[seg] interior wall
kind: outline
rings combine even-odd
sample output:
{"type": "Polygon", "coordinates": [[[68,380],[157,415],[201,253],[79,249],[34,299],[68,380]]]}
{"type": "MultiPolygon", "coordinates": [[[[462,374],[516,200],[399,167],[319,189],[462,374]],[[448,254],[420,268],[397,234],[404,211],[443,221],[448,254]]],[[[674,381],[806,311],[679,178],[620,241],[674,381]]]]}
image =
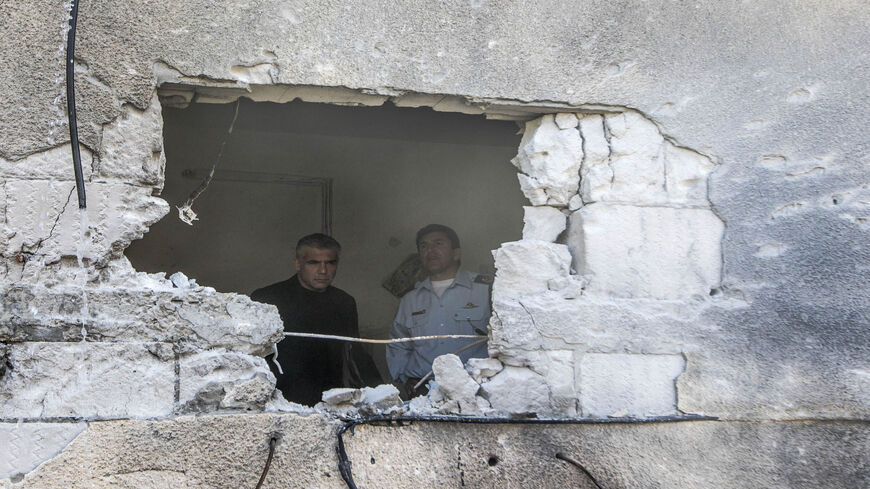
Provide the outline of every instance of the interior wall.
{"type": "Polygon", "coordinates": [[[181,222],[174,207],[180,206],[201,180],[184,174],[189,169],[202,176],[214,162],[233,116],[234,105],[192,104],[188,109],[164,109],[164,139],[166,158],[166,181],[162,195],[174,209],[151,229],[144,239],[134,243],[125,253],[139,271],[172,273],[178,271],[220,291],[246,293],[293,275],[293,248],[298,237],[320,230],[320,190],[277,182],[238,182],[238,172],[254,172],[257,180],[290,175],[333,178],[333,234],[344,246],[335,284],[357,298],[362,335],[386,337],[399,301],[380,284],[415,248],[415,230],[434,221],[455,227],[462,241],[463,267],[477,272],[492,270],[492,251],[503,242],[521,239],[523,198],[517,183],[516,170],[510,163],[520,140],[515,122],[489,121],[477,116],[393,107],[346,107],[298,102],[287,104],[259,103],[241,100],[237,119],[211,184],[192,206],[200,218],[191,227],[181,222]]]}

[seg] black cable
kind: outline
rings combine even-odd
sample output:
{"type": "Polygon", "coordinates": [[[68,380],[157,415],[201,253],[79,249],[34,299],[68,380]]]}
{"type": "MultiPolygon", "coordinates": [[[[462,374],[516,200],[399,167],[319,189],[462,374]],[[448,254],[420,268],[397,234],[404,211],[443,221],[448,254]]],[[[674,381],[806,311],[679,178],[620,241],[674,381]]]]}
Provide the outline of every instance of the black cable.
{"type": "Polygon", "coordinates": [[[592,481],[596,488],[603,489],[602,487],[591,473],[581,464],[577,461],[570,458],[559,452],[554,455],[557,459],[565,461],[577,467],[592,481]]]}
{"type": "Polygon", "coordinates": [[[271,436],[269,443],[269,451],[265,466],[263,470],[260,479],[254,489],[260,489],[265,479],[271,464],[273,458],[274,452],[277,442],[277,436],[271,436]]]}
{"type": "Polygon", "coordinates": [[[86,209],[86,199],[77,128],[74,77],[75,68],[74,61],[75,39],[78,9],[78,0],[72,0],[71,7],[67,40],[66,61],[66,88],[67,106],[70,140],[72,151],[79,208],[86,209]]]}
{"type": "Polygon", "coordinates": [[[338,460],[338,466],[339,472],[349,489],[358,489],[352,477],[352,464],[347,455],[343,439],[343,434],[349,430],[353,433],[353,430],[357,423],[356,421],[351,421],[341,426],[337,433],[337,446],[336,448],[338,460]]]}
{"type": "MultiPolygon", "coordinates": [[[[349,430],[353,433],[355,427],[362,424],[385,423],[389,426],[400,426],[402,422],[422,421],[427,422],[441,422],[483,424],[644,424],[695,421],[715,421],[717,417],[694,415],[680,415],[678,416],[665,416],[645,418],[596,418],[562,419],[519,418],[474,417],[452,416],[376,416],[358,419],[345,419],[345,424],[340,427],[337,432],[337,451],[339,471],[349,489],[358,489],[353,480],[351,468],[352,464],[347,455],[343,438],[344,433],[349,430]]],[[[600,488],[597,482],[588,471],[577,462],[557,453],[557,458],[564,460],[577,466],[586,473],[595,484],[600,488]]]]}

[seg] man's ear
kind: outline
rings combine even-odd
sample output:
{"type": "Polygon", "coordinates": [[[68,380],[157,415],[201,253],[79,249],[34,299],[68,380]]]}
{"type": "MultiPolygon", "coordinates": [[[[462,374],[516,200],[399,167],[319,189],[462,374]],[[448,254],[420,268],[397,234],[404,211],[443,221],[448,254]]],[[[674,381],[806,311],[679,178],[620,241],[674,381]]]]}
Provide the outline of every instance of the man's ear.
{"type": "Polygon", "coordinates": [[[293,261],[295,270],[298,272],[301,270],[301,264],[298,257],[294,257],[293,261]]]}
{"type": "Polygon", "coordinates": [[[461,248],[454,248],[453,251],[454,260],[458,261],[461,260],[461,248]]]}

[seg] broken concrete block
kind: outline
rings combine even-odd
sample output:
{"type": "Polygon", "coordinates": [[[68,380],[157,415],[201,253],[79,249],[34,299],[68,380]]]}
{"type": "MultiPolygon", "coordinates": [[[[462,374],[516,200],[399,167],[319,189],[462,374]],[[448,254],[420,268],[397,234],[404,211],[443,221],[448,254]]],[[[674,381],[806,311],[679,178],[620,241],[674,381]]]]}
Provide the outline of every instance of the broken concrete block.
{"type": "Polygon", "coordinates": [[[526,123],[525,129],[517,155],[512,162],[528,179],[520,178],[521,187],[524,193],[535,206],[545,204],[566,207],[570,198],[577,193],[579,185],[579,172],[582,162],[583,148],[579,132],[573,128],[560,129],[555,122],[554,116],[550,114],[526,123]],[[541,202],[541,190],[547,197],[546,202],[541,202]]]}
{"type": "Polygon", "coordinates": [[[335,388],[322,392],[322,401],[327,404],[332,405],[336,405],[345,403],[350,404],[355,404],[359,402],[363,399],[363,394],[362,390],[354,388],[335,388]]]}
{"type": "Polygon", "coordinates": [[[494,410],[505,413],[515,415],[541,414],[550,412],[549,391],[544,377],[528,368],[522,367],[505,366],[503,370],[481,386],[482,396],[488,400],[494,410]]]}
{"type": "Polygon", "coordinates": [[[558,209],[548,206],[524,206],[524,216],[523,239],[527,239],[554,242],[561,232],[565,230],[566,226],[566,216],[558,209]]]}
{"type": "Polygon", "coordinates": [[[475,397],[480,387],[478,383],[474,381],[465,369],[460,358],[453,354],[437,356],[433,362],[433,372],[440,391],[449,399],[458,402],[461,414],[480,414],[475,397]]]}
{"type": "Polygon", "coordinates": [[[581,179],[580,194],[585,203],[607,201],[617,203],[632,203],[648,205],[671,203],[707,206],[707,176],[714,166],[709,158],[687,149],[677,147],[663,138],[655,124],[638,113],[630,111],[606,116],[585,116],[580,121],[580,131],[583,135],[584,157],[580,172],[581,179]]]}
{"type": "Polygon", "coordinates": [[[466,364],[466,369],[469,373],[474,381],[478,383],[478,384],[500,372],[503,368],[503,364],[496,358],[470,358],[466,364]]]}
{"type": "Polygon", "coordinates": [[[626,206],[597,203],[585,206],[570,217],[568,244],[574,256],[574,268],[590,280],[584,293],[603,294],[627,298],[677,299],[693,295],[705,295],[719,283],[721,271],[721,239],[725,228],[722,222],[711,210],[701,209],[626,206]]]}
{"type": "Polygon", "coordinates": [[[600,200],[602,194],[609,190],[613,177],[612,167],[609,165],[611,149],[605,131],[604,118],[600,115],[587,115],[579,119],[579,129],[583,139],[584,156],[581,167],[580,176],[580,195],[585,203],[600,200]]]}
{"type": "Polygon", "coordinates": [[[398,389],[394,386],[389,384],[383,384],[376,387],[365,387],[362,389],[363,393],[362,405],[359,411],[364,414],[387,414],[396,410],[402,407],[403,403],[400,397],[398,389]]]}
{"type": "Polygon", "coordinates": [[[548,200],[547,194],[540,183],[536,179],[522,173],[518,173],[517,175],[521,190],[526,197],[528,198],[532,205],[537,206],[546,205],[548,200]]]}
{"type": "Polygon", "coordinates": [[[120,254],[133,240],[141,238],[150,226],[168,212],[168,204],[162,199],[152,196],[152,187],[137,187],[124,184],[92,182],[88,184],[87,219],[88,228],[85,234],[85,246],[81,246],[81,215],[77,206],[67,202],[75,201],[75,183],[40,180],[6,180],[6,192],[5,208],[6,224],[17,233],[6,242],[5,253],[13,255],[22,251],[33,253],[32,259],[44,260],[48,264],[56,262],[63,256],[74,257],[80,249],[84,258],[103,265],[111,258],[120,254]]]}
{"type": "Polygon", "coordinates": [[[272,394],[276,381],[264,358],[226,350],[219,348],[184,356],[179,361],[179,401],[182,412],[205,412],[221,409],[235,409],[262,410],[272,394]]]}
{"type": "MultiPolygon", "coordinates": [[[[493,310],[497,312],[491,319],[490,338],[488,345],[490,352],[500,352],[517,349],[532,351],[542,348],[542,338],[531,312],[525,306],[526,301],[532,301],[533,297],[513,298],[503,298],[498,295],[493,296],[493,310]]],[[[505,363],[505,359],[500,356],[500,360],[505,363]]],[[[565,301],[560,298],[561,303],[565,301]]]]}
{"type": "Polygon", "coordinates": [[[538,358],[532,362],[531,368],[543,376],[549,389],[551,411],[561,416],[575,417],[578,413],[577,406],[578,395],[575,378],[574,351],[569,350],[545,350],[539,352],[538,358]]]}
{"type": "Polygon", "coordinates": [[[174,362],[162,360],[173,355],[171,345],[159,343],[22,343],[10,345],[7,361],[10,366],[0,385],[0,417],[11,418],[78,417],[108,418],[165,416],[171,414],[174,398],[175,374],[174,362]]]}
{"type": "Polygon", "coordinates": [[[651,355],[612,353],[588,353],[582,356],[580,371],[580,397],[583,416],[631,416],[636,417],[659,416],[676,414],[676,394],[675,381],[685,368],[684,358],[680,355],[651,355]]]}
{"type": "Polygon", "coordinates": [[[270,372],[260,372],[249,378],[223,384],[224,395],[219,405],[219,409],[239,410],[252,411],[264,411],[267,403],[271,400],[272,394],[275,389],[275,380],[274,375],[270,372]]]}
{"type": "MultiPolygon", "coordinates": [[[[243,295],[217,292],[210,288],[172,289],[167,280],[164,285],[152,282],[138,283],[138,288],[127,287],[136,284],[120,279],[102,283],[98,291],[88,287],[87,327],[88,338],[103,341],[148,342],[172,342],[184,337],[178,348],[186,352],[220,348],[255,355],[265,355],[271,352],[272,346],[283,338],[283,324],[275,306],[258,303],[243,295]]],[[[77,341],[80,337],[82,313],[85,309],[80,286],[69,284],[50,288],[38,286],[24,285],[10,287],[0,294],[0,334],[10,334],[13,341],[77,341]]]]}
{"type": "Polygon", "coordinates": [[[0,444],[3,448],[0,452],[0,481],[16,474],[26,474],[43,462],[53,457],[72,441],[76,436],[87,428],[87,424],[82,422],[70,423],[23,423],[12,422],[8,423],[0,423],[0,444]]]}
{"type": "Polygon", "coordinates": [[[493,288],[494,295],[500,295],[506,297],[519,296],[543,292],[548,290],[548,280],[553,278],[566,277],[570,274],[571,255],[566,246],[538,240],[523,240],[514,242],[504,243],[494,252],[496,272],[496,278],[493,288]]]}
{"type": "Polygon", "coordinates": [[[97,166],[99,175],[104,178],[115,178],[129,183],[162,188],[163,184],[165,161],[162,136],[163,123],[161,105],[155,92],[148,107],[143,111],[130,104],[125,104],[117,118],[104,127],[100,150],[97,157],[97,166]]]}

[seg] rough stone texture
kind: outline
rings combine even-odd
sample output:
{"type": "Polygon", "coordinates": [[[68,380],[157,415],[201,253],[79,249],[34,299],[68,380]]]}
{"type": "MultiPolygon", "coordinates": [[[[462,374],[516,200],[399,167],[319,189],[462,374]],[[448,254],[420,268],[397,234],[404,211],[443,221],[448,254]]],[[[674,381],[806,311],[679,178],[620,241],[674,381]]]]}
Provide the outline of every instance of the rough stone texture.
{"type": "Polygon", "coordinates": [[[4,243],[2,254],[8,257],[24,252],[36,267],[55,262],[64,256],[74,257],[80,249],[84,258],[104,265],[108,259],[119,254],[130,242],[143,236],[149,226],[168,213],[168,206],[165,201],[151,195],[153,189],[146,187],[137,187],[118,182],[110,183],[90,183],[87,187],[87,230],[85,234],[85,247],[81,246],[81,215],[76,204],[75,183],[68,181],[56,182],[52,180],[10,180],[5,180],[5,225],[15,234],[4,243]]]}
{"type": "MultiPolygon", "coordinates": [[[[125,342],[155,341],[176,342],[185,350],[221,347],[242,353],[264,355],[271,352],[270,344],[282,339],[283,325],[274,306],[257,303],[244,296],[216,292],[212,289],[201,287],[194,291],[166,288],[167,280],[132,284],[117,279],[86,287],[87,303],[86,326],[90,340],[125,342]]],[[[48,288],[39,286],[14,286],[6,289],[0,297],[4,306],[0,314],[0,338],[9,341],[77,341],[81,336],[83,302],[81,289],[72,286],[48,288]]]]}
{"type": "Polygon", "coordinates": [[[182,411],[207,411],[221,409],[263,410],[275,387],[275,379],[264,358],[220,349],[213,349],[185,356],[180,359],[179,376],[179,403],[183,405],[182,411]]]}
{"type": "Polygon", "coordinates": [[[470,358],[466,364],[466,368],[474,381],[479,383],[484,379],[488,379],[503,369],[503,365],[497,358],[470,358]]]}
{"type": "Polygon", "coordinates": [[[527,415],[537,413],[543,415],[553,414],[550,405],[550,392],[546,381],[544,377],[527,368],[510,366],[506,365],[503,370],[494,376],[481,386],[482,397],[489,401],[493,409],[499,412],[514,415],[527,415]]]}
{"type": "Polygon", "coordinates": [[[143,111],[130,104],[123,106],[120,115],[104,128],[101,145],[101,152],[97,160],[99,178],[122,179],[127,182],[162,189],[165,163],[162,134],[163,123],[161,106],[155,92],[147,108],[143,111]]]}
{"type": "Polygon", "coordinates": [[[537,240],[553,242],[566,229],[566,216],[557,208],[546,206],[533,207],[529,206],[524,206],[524,217],[523,240],[537,240]]]}
{"type": "Polygon", "coordinates": [[[337,405],[343,403],[355,404],[361,401],[363,397],[362,391],[360,389],[350,388],[334,388],[323,392],[322,399],[326,404],[337,405]]]}
{"type": "Polygon", "coordinates": [[[15,418],[92,417],[96,418],[165,416],[171,413],[174,401],[175,378],[172,346],[160,343],[126,344],[80,343],[22,343],[10,345],[7,362],[12,366],[0,382],[0,418],[15,418]]]}
{"type": "Polygon", "coordinates": [[[721,242],[724,226],[720,219],[709,210],[594,204],[585,206],[572,215],[568,241],[574,256],[574,268],[589,279],[587,291],[619,297],[647,297],[659,299],[676,299],[692,295],[706,295],[719,284],[721,277],[721,242]]]}
{"type": "Polygon", "coordinates": [[[553,115],[547,115],[528,122],[517,155],[511,162],[523,173],[518,174],[521,187],[525,195],[534,206],[551,205],[566,207],[572,196],[577,193],[579,182],[578,176],[582,159],[582,141],[578,132],[570,127],[563,129],[556,125],[553,115]]]}
{"type": "Polygon", "coordinates": [[[666,141],[652,121],[633,111],[627,111],[603,117],[595,115],[583,117],[580,122],[580,131],[583,136],[584,157],[581,169],[581,195],[584,202],[608,201],[649,205],[672,204],[707,206],[707,176],[714,167],[709,158],[666,141]]]}
{"type": "Polygon", "coordinates": [[[0,480],[12,477],[18,474],[24,474],[37,467],[40,463],[53,457],[88,426],[83,423],[35,423],[1,422],[0,427],[0,444],[3,448],[0,457],[0,480]]]}
{"type": "Polygon", "coordinates": [[[676,379],[683,371],[686,361],[679,355],[654,355],[604,354],[586,353],[582,358],[580,369],[581,408],[584,415],[594,417],[633,414],[637,413],[643,416],[660,416],[676,414],[676,379]]]}
{"type": "Polygon", "coordinates": [[[357,427],[353,436],[346,436],[349,458],[353,462],[354,480],[359,487],[495,487],[505,488],[558,487],[596,488],[579,468],[555,458],[556,452],[578,462],[592,474],[602,488],[645,488],[660,487],[693,489],[722,487],[749,488],[813,489],[819,487],[865,487],[870,479],[867,445],[870,441],[867,423],[843,423],[821,422],[790,423],[716,422],[697,422],[634,424],[529,425],[492,425],[416,423],[399,428],[367,425],[357,427]]]}
{"type": "Polygon", "coordinates": [[[566,245],[557,244],[534,240],[523,240],[518,242],[505,243],[493,253],[495,258],[496,278],[493,288],[493,295],[508,296],[534,294],[548,290],[548,279],[568,276],[570,268],[571,256],[566,245]]]}
{"type": "Polygon", "coordinates": [[[477,393],[480,388],[479,384],[469,375],[458,356],[452,354],[437,356],[433,363],[433,373],[439,389],[447,399],[456,401],[459,406],[459,413],[464,414],[480,414],[476,398],[477,393]]]}
{"type": "Polygon", "coordinates": [[[164,421],[120,421],[91,423],[89,429],[74,440],[60,455],[45,463],[15,485],[8,480],[0,481],[0,487],[9,488],[39,487],[94,488],[236,488],[256,485],[268,456],[270,436],[278,436],[278,442],[264,487],[278,487],[291,480],[306,487],[346,488],[338,473],[335,452],[335,423],[321,416],[279,415],[222,415],[218,416],[187,416],[164,421]]]}
{"type": "MultiPolygon", "coordinates": [[[[867,418],[870,341],[866,328],[870,314],[868,159],[868,62],[860,47],[870,44],[867,2],[708,2],[691,7],[659,0],[644,3],[590,2],[560,6],[533,3],[445,1],[424,10],[416,3],[247,2],[216,9],[210,2],[141,3],[132,15],[125,4],[100,1],[82,3],[76,65],[80,127],[87,161],[125,147],[121,139],[101,145],[105,127],[131,106],[145,111],[153,99],[155,82],[205,85],[201,100],[227,100],[221,89],[271,100],[310,97],[352,104],[382,104],[385,98],[473,113],[514,100],[515,117],[534,119],[541,111],[594,111],[574,128],[565,114],[546,129],[583,136],[582,194],[610,191],[607,171],[633,204],[665,201],[661,189],[667,186],[667,205],[704,207],[699,176],[709,170],[700,153],[718,165],[707,181],[709,206],[728,227],[721,240],[722,277],[710,295],[666,301],[608,298],[590,292],[568,300],[550,287],[552,278],[534,274],[535,295],[495,299],[491,349],[506,361],[522,364],[541,348],[559,351],[686,355],[686,372],[678,378],[679,409],[766,423],[694,424],[655,434],[625,444],[613,440],[621,430],[601,425],[573,446],[582,455],[593,451],[616,487],[860,487],[866,484],[866,423],[769,423],[769,419],[867,418]],[[257,90],[258,83],[292,84],[257,90]],[[659,144],[656,154],[642,140],[659,144]]],[[[0,137],[3,257],[0,267],[6,294],[34,290],[36,302],[11,301],[18,309],[72,307],[58,319],[20,312],[0,324],[17,338],[59,334],[72,339],[80,306],[68,279],[49,284],[52,274],[41,265],[74,255],[77,232],[75,205],[66,203],[71,191],[63,107],[62,55],[66,18],[61,1],[6,2],[0,37],[15,49],[3,50],[0,77],[0,137]],[[8,287],[23,279],[35,289],[8,287]],[[19,260],[35,255],[21,271],[19,260]]],[[[106,216],[89,216],[92,261],[103,265],[167,208],[145,188],[115,181],[93,185],[96,203],[106,194],[106,216]]],[[[170,472],[155,472],[165,454],[145,453],[152,466],[103,472],[71,485],[63,476],[90,467],[74,461],[44,469],[57,472],[47,486],[145,485],[150,476],[162,486],[250,486],[248,464],[227,472],[229,456],[210,467],[201,483],[196,463],[170,472]]],[[[372,469],[370,477],[427,487],[453,482],[521,487],[566,473],[519,471],[458,463],[459,447],[452,439],[443,451],[425,451],[442,458],[404,472],[372,469]]],[[[147,315],[145,334],[182,340],[194,322],[193,350],[213,341],[235,347],[230,331],[248,316],[228,320],[219,296],[194,306],[197,294],[167,299],[168,313],[147,315]],[[214,314],[224,320],[216,336],[205,326],[214,314]]],[[[549,187],[523,173],[520,182],[534,204],[552,203],[578,210],[583,202],[571,193],[573,177],[549,187]]],[[[117,329],[104,327],[101,339],[135,337],[142,322],[119,303],[101,314],[123,318],[117,329]]],[[[216,436],[203,443],[199,432],[183,446],[215,451],[216,436]]],[[[557,444],[534,443],[538,454],[545,445],[548,470],[557,444]]],[[[134,181],[143,161],[137,158],[123,170],[134,181]]],[[[299,485],[326,485],[304,470],[299,485]]],[[[101,291],[91,302],[108,304],[117,298],[101,291]]],[[[268,343],[243,344],[242,349],[265,350],[268,343]]],[[[410,451],[390,449],[386,456],[405,457],[410,451]]],[[[146,431],[122,440],[150,440],[146,431]]],[[[527,147],[528,170],[538,149],[527,147]]],[[[116,444],[110,460],[127,456],[116,444]]],[[[428,432],[415,440],[448,435],[428,432]]],[[[154,142],[144,133],[141,150],[154,142]]],[[[551,486],[578,485],[560,479],[551,486]]]]}

